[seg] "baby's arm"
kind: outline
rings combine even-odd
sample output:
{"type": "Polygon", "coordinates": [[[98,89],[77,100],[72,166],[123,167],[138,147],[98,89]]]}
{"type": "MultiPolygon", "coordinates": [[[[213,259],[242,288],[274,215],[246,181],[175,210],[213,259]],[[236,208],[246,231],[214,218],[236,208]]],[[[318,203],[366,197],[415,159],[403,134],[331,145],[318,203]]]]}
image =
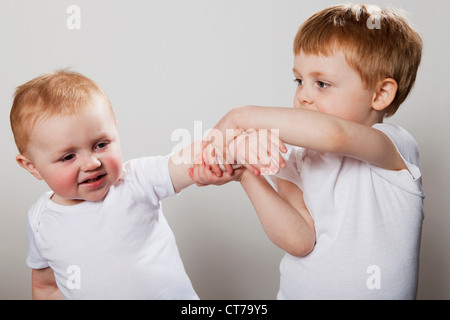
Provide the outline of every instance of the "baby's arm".
{"type": "Polygon", "coordinates": [[[178,152],[171,155],[169,162],[169,171],[174,189],[177,193],[194,183],[198,186],[215,185],[222,185],[231,181],[239,180],[240,176],[242,173],[243,169],[227,172],[223,172],[220,169],[214,173],[210,166],[205,165],[202,158],[202,153],[203,147],[207,144],[203,141],[196,141],[178,152]]]}
{"type": "Polygon", "coordinates": [[[398,170],[407,169],[394,144],[384,133],[369,126],[346,120],[320,112],[301,109],[246,106],[233,109],[216,125],[216,129],[223,131],[227,129],[239,129],[246,130],[251,128],[260,129],[279,129],[280,139],[285,143],[324,152],[338,153],[371,163],[382,168],[392,170],[398,170]]]}
{"type": "Polygon", "coordinates": [[[241,184],[255,209],[265,232],[271,241],[286,252],[294,256],[304,256],[310,253],[314,247],[315,243],[315,232],[314,223],[303,201],[303,195],[300,189],[292,183],[283,180],[277,179],[278,194],[270,185],[265,178],[253,175],[250,171],[245,171],[241,179],[241,184]]]}
{"type": "Polygon", "coordinates": [[[60,291],[57,286],[53,271],[50,267],[42,269],[32,269],[32,296],[34,300],[62,300],[62,295],[60,291]]]}

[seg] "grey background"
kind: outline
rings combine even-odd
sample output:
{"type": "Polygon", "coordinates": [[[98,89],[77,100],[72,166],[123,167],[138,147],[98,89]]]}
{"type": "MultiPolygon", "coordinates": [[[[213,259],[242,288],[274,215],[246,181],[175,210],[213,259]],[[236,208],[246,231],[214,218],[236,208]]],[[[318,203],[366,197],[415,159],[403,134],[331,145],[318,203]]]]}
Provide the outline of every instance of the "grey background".
{"type": "MultiPolygon", "coordinates": [[[[26,252],[25,225],[27,209],[48,188],[46,184],[35,179],[15,163],[16,150],[10,130],[9,113],[15,87],[43,73],[68,66],[90,77],[104,88],[112,103],[119,121],[124,159],[147,155],[168,154],[179,142],[170,139],[174,131],[181,128],[194,134],[194,121],[202,121],[203,130],[210,128],[232,107],[248,104],[291,107],[295,88],[292,72],[292,42],[298,26],[313,13],[338,2],[333,1],[271,0],[174,0],[164,1],[48,0],[44,1],[0,0],[0,104],[1,178],[0,192],[0,299],[31,299],[30,270],[25,265],[26,252]],[[70,30],[66,27],[67,7],[74,4],[81,8],[81,30],[70,30]]],[[[279,280],[278,268],[283,252],[272,244],[264,234],[254,211],[238,183],[232,183],[222,187],[190,187],[180,195],[163,201],[165,214],[174,232],[187,271],[201,299],[276,299],[279,280]]],[[[450,299],[450,234],[447,230],[449,226],[450,154],[448,145],[450,110],[448,31],[450,27],[450,2],[443,0],[418,1],[392,0],[371,3],[404,8],[423,37],[425,45],[424,56],[414,91],[390,122],[398,123],[414,135],[420,146],[426,211],[423,230],[418,299],[450,299]]]]}

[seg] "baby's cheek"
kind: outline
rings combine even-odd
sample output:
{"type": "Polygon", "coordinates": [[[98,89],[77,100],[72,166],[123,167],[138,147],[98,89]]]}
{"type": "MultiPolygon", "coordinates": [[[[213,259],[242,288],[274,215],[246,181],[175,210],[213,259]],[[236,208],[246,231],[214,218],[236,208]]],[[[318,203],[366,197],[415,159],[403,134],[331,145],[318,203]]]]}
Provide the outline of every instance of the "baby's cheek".
{"type": "Polygon", "coordinates": [[[107,158],[102,160],[107,169],[109,175],[113,177],[114,177],[115,180],[119,179],[120,175],[122,171],[122,164],[123,166],[122,158],[120,154],[115,154],[115,155],[108,157],[107,158]]]}
{"type": "Polygon", "coordinates": [[[57,194],[63,197],[69,198],[74,197],[77,189],[78,183],[77,178],[78,178],[76,173],[68,172],[56,172],[52,175],[51,179],[48,179],[47,182],[52,190],[57,194]]]}

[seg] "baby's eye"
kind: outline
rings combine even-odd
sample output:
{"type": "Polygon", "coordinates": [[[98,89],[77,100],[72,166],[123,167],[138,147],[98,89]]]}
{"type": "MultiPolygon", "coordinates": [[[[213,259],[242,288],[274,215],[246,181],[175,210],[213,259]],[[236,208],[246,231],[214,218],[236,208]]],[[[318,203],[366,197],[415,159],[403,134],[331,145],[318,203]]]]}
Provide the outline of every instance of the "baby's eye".
{"type": "Polygon", "coordinates": [[[300,87],[303,83],[303,80],[301,79],[295,79],[294,82],[296,82],[300,87]]]}
{"type": "Polygon", "coordinates": [[[60,159],[61,162],[64,162],[72,160],[75,156],[74,154],[69,154],[60,159]]]}
{"type": "Polygon", "coordinates": [[[107,147],[108,143],[106,142],[101,142],[97,144],[94,149],[103,149],[107,147]]]}

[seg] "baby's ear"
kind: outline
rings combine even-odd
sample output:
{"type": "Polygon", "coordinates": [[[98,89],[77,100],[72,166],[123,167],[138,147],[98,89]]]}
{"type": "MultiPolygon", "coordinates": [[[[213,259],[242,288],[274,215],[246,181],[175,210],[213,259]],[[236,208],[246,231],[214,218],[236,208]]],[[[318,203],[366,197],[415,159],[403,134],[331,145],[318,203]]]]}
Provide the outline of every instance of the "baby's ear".
{"type": "Polygon", "coordinates": [[[397,83],[394,79],[390,78],[386,78],[378,82],[372,103],[373,108],[378,111],[382,111],[390,105],[394,99],[396,95],[398,87],[397,83]]]}
{"type": "Polygon", "coordinates": [[[27,170],[29,172],[35,177],[39,180],[42,180],[42,178],[31,160],[30,160],[25,156],[22,154],[20,154],[16,156],[16,160],[20,166],[27,170]]]}

